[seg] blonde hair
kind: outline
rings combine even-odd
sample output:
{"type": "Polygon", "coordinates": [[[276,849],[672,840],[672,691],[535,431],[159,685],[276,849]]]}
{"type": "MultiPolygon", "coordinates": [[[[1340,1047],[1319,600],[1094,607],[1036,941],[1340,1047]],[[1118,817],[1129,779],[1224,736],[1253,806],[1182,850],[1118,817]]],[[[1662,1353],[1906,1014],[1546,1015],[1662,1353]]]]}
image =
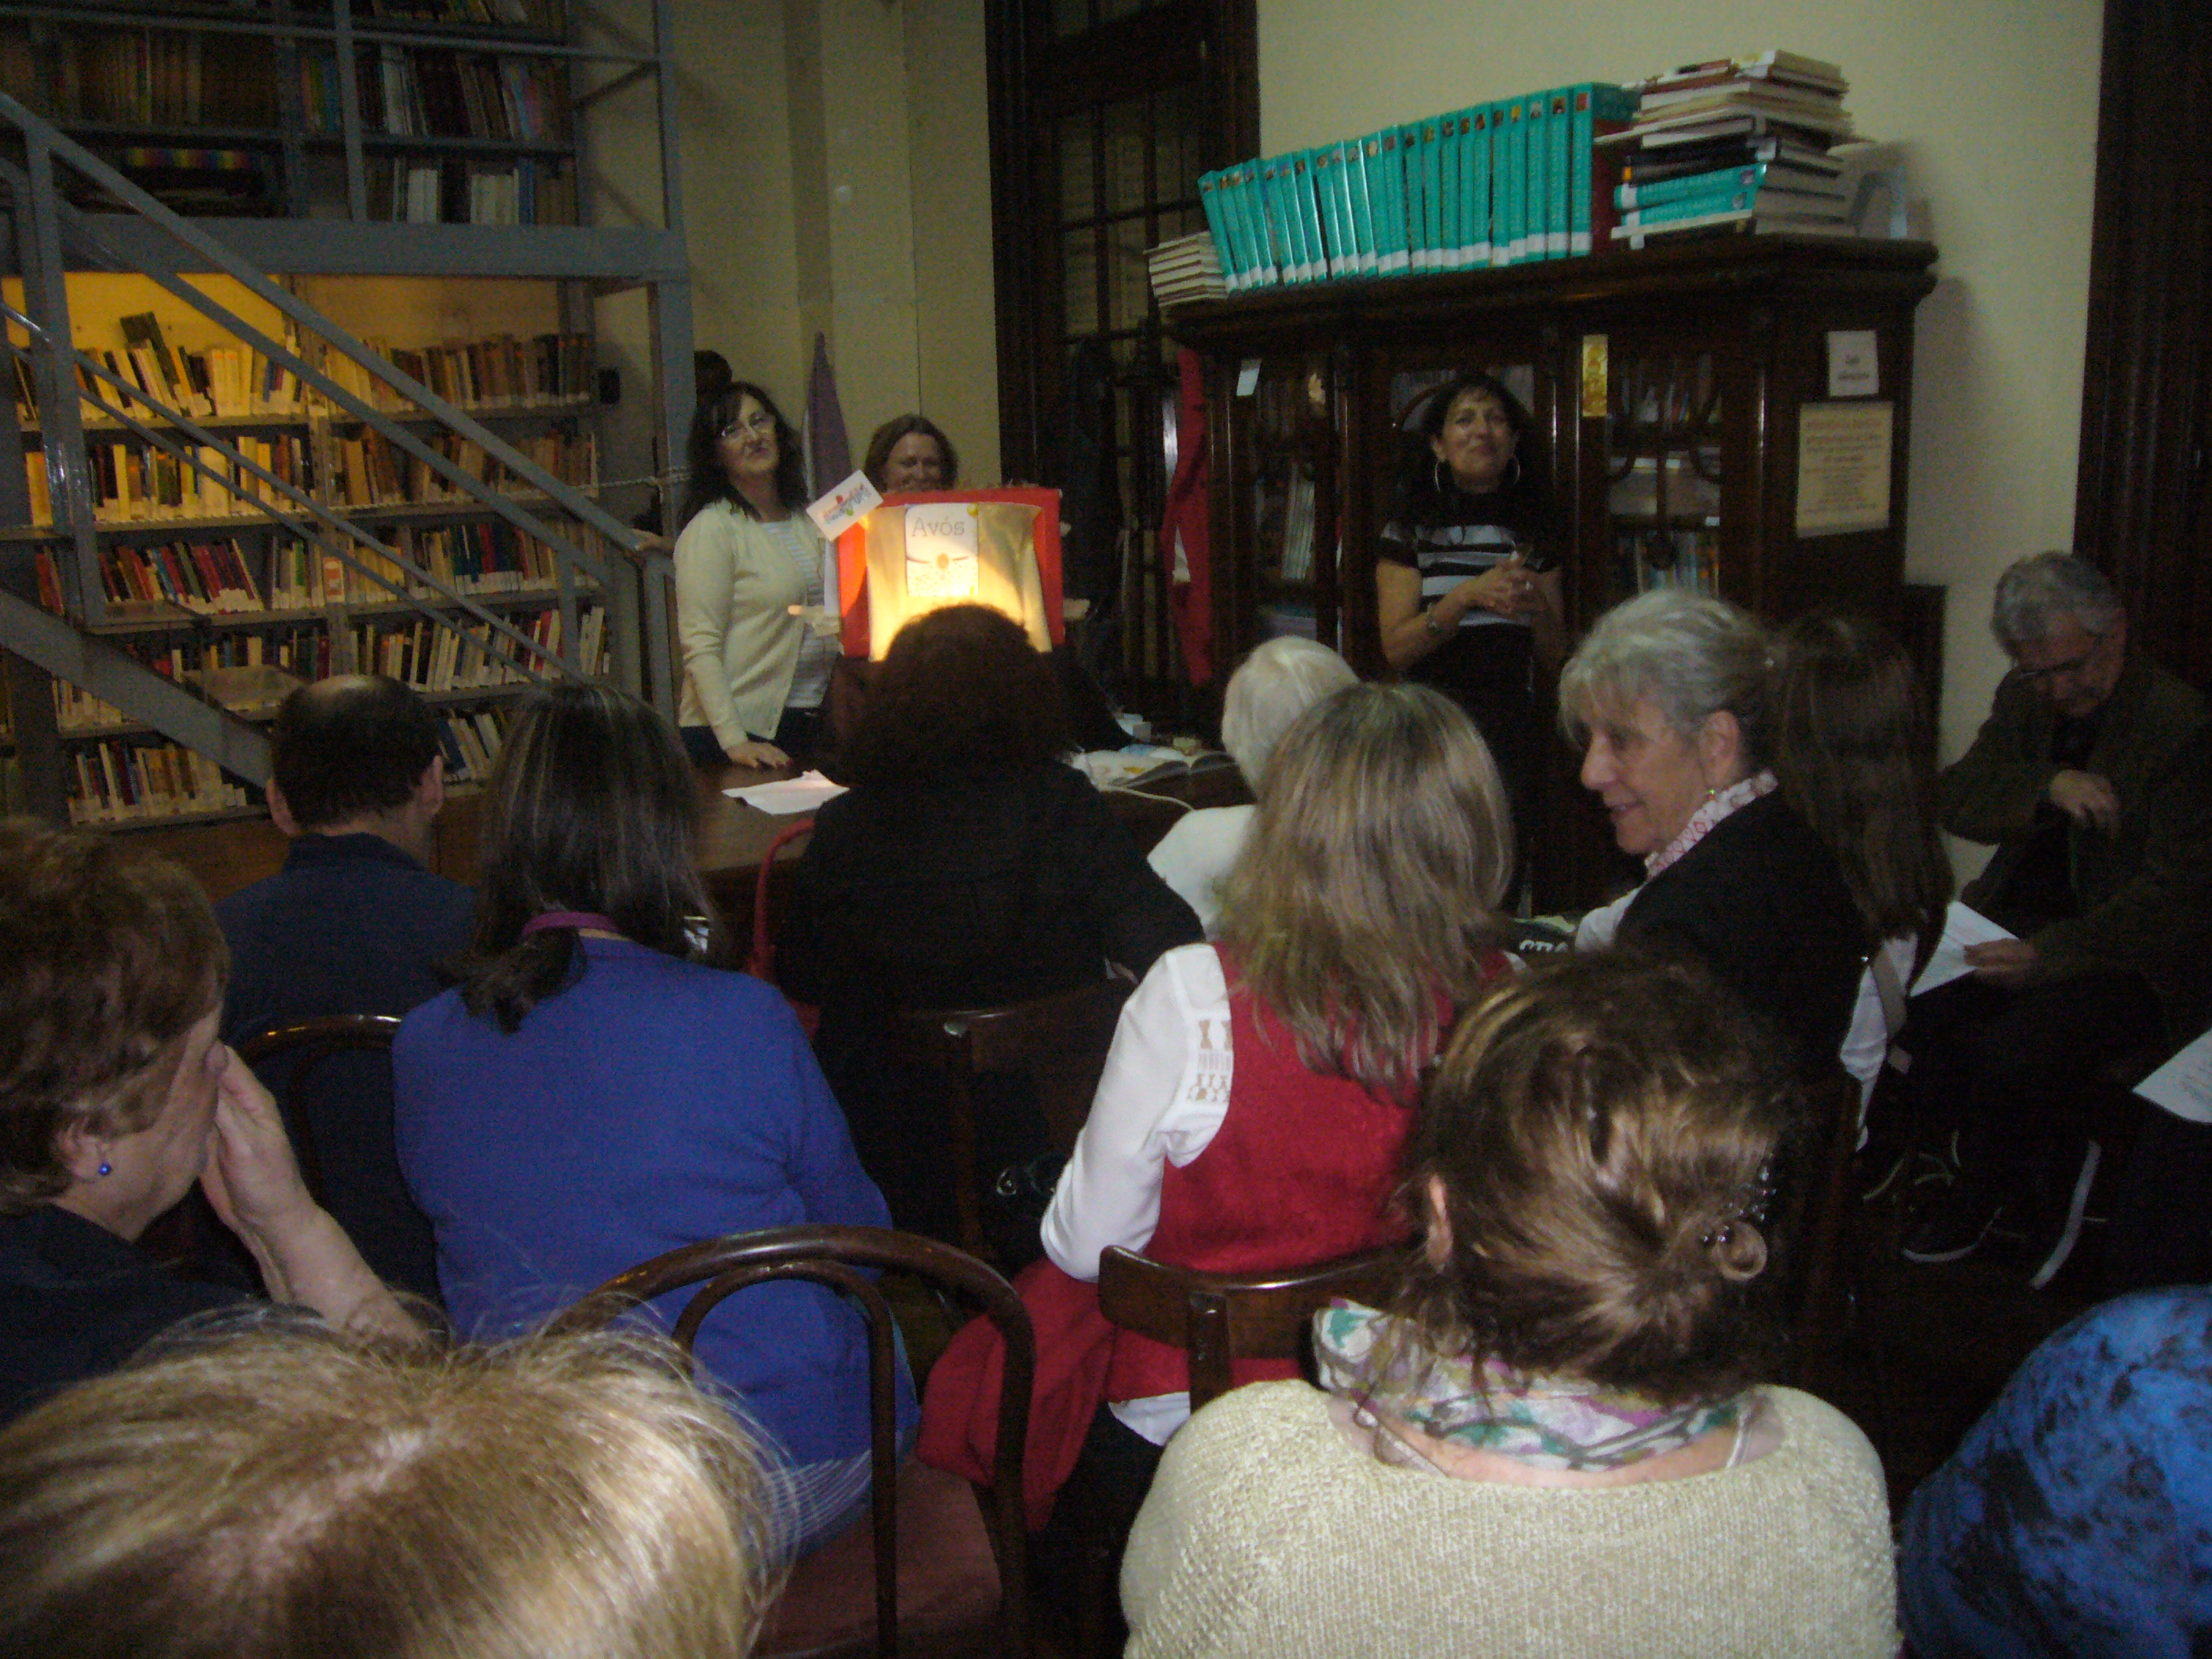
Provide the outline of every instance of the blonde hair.
{"type": "Polygon", "coordinates": [[[1764,1213],[1771,1170],[1798,1105],[1789,1071],[1732,1000],[1698,969],[1615,951],[1572,956],[1504,979],[1461,1020],[1429,1085],[1406,1152],[1408,1205],[1425,1216],[1440,1191],[1443,1225],[1416,1262],[1399,1306],[1433,1352],[1498,1361],[1521,1375],[1576,1377],[1674,1402],[1724,1398],[1759,1376],[1775,1342],[1764,1213]]]}
{"type": "Polygon", "coordinates": [[[149,1659],[688,1659],[746,1651],[775,1582],[760,1467],[748,1440],[724,1409],[690,1384],[672,1347],[627,1336],[540,1337],[494,1348],[366,1346],[308,1328],[253,1329],[204,1340],[65,1392],[0,1432],[0,1652],[149,1659]]]}
{"type": "Polygon", "coordinates": [[[1353,684],[1307,710],[1276,747],[1245,849],[1223,884],[1222,935],[1255,994],[1291,1028],[1303,1063],[1316,1072],[1348,1076],[1381,1093],[1406,1094],[1435,1051],[1452,1011],[1472,997],[1484,978],[1482,957],[1502,936],[1493,909],[1512,864],[1512,830],[1504,792],[1487,748],[1466,714],[1437,692],[1415,685],[1353,684]]]}

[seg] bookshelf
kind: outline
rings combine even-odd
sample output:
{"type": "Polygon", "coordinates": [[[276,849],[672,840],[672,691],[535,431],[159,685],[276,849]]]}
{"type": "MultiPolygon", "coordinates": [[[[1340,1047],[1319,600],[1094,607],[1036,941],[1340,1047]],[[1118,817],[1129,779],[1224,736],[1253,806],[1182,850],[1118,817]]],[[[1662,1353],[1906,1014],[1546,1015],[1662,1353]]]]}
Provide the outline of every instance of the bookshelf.
{"type": "MultiPolygon", "coordinates": [[[[283,217],[489,225],[579,224],[578,149],[569,76],[576,60],[560,0],[247,0],[234,6],[0,4],[0,88],[50,119],[175,210],[196,216],[283,217]]],[[[93,191],[78,202],[98,211],[108,205],[93,191]]]]}
{"type": "MultiPolygon", "coordinates": [[[[225,482],[193,472],[112,416],[88,410],[83,423],[107,641],[160,675],[196,688],[249,720],[266,720],[291,684],[355,671],[389,672],[438,706],[453,781],[480,781],[498,750],[510,702],[528,683],[490,653],[490,624],[475,623],[465,641],[427,621],[423,607],[455,614],[445,595],[389,560],[366,557],[390,589],[271,523],[258,507],[275,492],[204,445],[192,448],[225,482]],[[253,696],[230,696],[234,681],[252,683],[253,696]]],[[[401,453],[363,422],[219,333],[142,276],[73,271],[67,278],[75,343],[125,380],[191,416],[533,641],[558,647],[567,641],[554,553],[401,453]]],[[[598,484],[594,349],[589,336],[559,327],[567,314],[557,285],[449,279],[326,279],[293,283],[434,392],[468,411],[562,482],[592,490],[598,484]],[[403,342],[371,332],[375,326],[418,331],[403,342]]],[[[70,820],[111,826],[218,821],[259,811],[256,793],[62,677],[51,680],[53,735],[70,820]]],[[[46,435],[31,376],[17,373],[14,407],[30,522],[0,532],[0,543],[29,552],[46,609],[64,611],[54,559],[66,539],[46,498],[46,435]]],[[[349,390],[410,425],[434,418],[333,353],[319,365],[349,390]]],[[[471,443],[432,433],[432,446],[514,500],[544,504],[471,443]]],[[[606,671],[606,609],[587,588],[569,596],[585,661],[606,671]]],[[[103,398],[160,429],[152,410],[100,384],[103,398]]],[[[238,288],[219,296],[242,313],[253,297],[238,288]]],[[[20,309],[20,283],[5,296],[20,309]]]]}
{"type": "MultiPolygon", "coordinates": [[[[1658,585],[1711,591],[1776,620],[1827,602],[1860,606],[1919,638],[1902,574],[1915,306],[1934,286],[1935,247],[1923,242],[1720,234],[1575,260],[1372,283],[1320,283],[1175,307],[1164,328],[1207,359],[1216,659],[1224,674],[1261,638],[1306,625],[1368,675],[1385,670],[1376,627],[1375,544],[1408,440],[1399,423],[1419,394],[1465,369],[1489,370],[1527,406],[1552,471],[1570,630],[1578,632],[1618,600],[1658,585]],[[1870,383],[1832,379],[1838,335],[1873,343],[1870,383]],[[1304,577],[1298,505],[1310,478],[1312,574],[1304,577]]],[[[1550,823],[1573,830],[1534,850],[1539,908],[1574,908],[1600,900],[1614,868],[1608,841],[1575,783],[1572,756],[1556,744],[1547,783],[1550,823]]]]}

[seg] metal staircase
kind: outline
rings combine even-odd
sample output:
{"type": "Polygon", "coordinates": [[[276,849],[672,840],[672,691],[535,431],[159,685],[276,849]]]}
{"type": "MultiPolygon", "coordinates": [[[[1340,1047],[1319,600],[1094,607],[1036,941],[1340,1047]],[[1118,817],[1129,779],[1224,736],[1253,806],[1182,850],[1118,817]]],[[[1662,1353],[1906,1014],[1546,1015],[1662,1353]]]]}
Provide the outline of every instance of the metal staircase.
{"type": "MultiPolygon", "coordinates": [[[[182,218],[37,114],[0,94],[0,183],[23,307],[0,304],[15,351],[27,356],[38,401],[52,526],[33,533],[21,433],[9,422],[1,444],[0,520],[0,647],[49,675],[67,679],[245,781],[265,784],[270,764],[264,733],[108,642],[116,626],[100,578],[95,483],[88,471],[84,416],[89,410],[217,487],[232,484],[202,459],[205,453],[258,483],[247,529],[270,525],[329,556],[434,628],[459,636],[528,683],[589,677],[578,655],[580,596],[604,604],[611,679],[673,714],[678,682],[670,649],[671,570],[664,544],[616,520],[587,492],[558,478],[477,419],[405,374],[255,267],[211,222],[182,218]],[[291,375],[338,419],[358,422],[438,478],[459,509],[489,513],[553,552],[561,626],[558,647],[540,641],[367,528],[390,509],[343,505],[276,477],[205,421],[169,404],[72,344],[67,270],[136,271],[291,375]],[[225,307],[186,272],[223,273],[282,316],[288,337],[276,338],[225,307]],[[403,420],[328,372],[348,362],[410,406],[403,420]],[[62,182],[70,173],[94,185],[130,212],[89,214],[68,200],[62,182]],[[475,476],[444,452],[440,439],[466,441],[504,471],[497,484],[475,476]],[[63,611],[40,605],[33,547],[48,549],[63,611]]],[[[681,231],[644,233],[657,263],[655,360],[662,373],[690,355],[688,302],[681,294],[681,231]]],[[[39,781],[41,747],[18,696],[15,711],[27,783],[39,781]]],[[[299,222],[296,235],[359,234],[368,227],[299,222]]],[[[669,454],[681,453],[667,410],[656,408],[669,454]]],[[[52,812],[59,798],[33,788],[33,806],[52,812]]]]}

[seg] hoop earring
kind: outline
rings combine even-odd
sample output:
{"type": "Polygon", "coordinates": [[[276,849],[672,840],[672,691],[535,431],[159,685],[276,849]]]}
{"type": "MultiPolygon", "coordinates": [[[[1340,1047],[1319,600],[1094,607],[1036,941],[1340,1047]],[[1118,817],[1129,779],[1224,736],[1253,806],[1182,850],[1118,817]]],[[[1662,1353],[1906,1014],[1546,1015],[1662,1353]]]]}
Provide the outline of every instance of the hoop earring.
{"type": "Polygon", "coordinates": [[[1523,473],[1521,459],[1516,453],[1509,459],[1509,465],[1511,469],[1510,483],[1517,484],[1521,482],[1523,473]]]}
{"type": "Polygon", "coordinates": [[[1442,460],[1439,457],[1432,461],[1432,474],[1436,493],[1441,497],[1447,495],[1449,488],[1446,483],[1442,460]]]}

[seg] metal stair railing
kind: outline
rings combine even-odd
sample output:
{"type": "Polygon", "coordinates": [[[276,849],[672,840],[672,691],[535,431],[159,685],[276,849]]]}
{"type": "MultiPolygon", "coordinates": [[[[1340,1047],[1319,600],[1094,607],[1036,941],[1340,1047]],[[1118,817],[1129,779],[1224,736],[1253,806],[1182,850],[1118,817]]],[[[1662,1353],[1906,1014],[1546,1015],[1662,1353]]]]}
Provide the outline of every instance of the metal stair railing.
{"type": "MultiPolygon", "coordinates": [[[[331,556],[430,623],[534,682],[554,672],[581,676],[574,580],[580,573],[598,585],[617,675],[672,714],[676,686],[668,629],[673,571],[657,538],[647,538],[268,278],[208,232],[176,214],[13,99],[0,94],[0,122],[23,135],[24,166],[0,158],[0,179],[11,193],[27,310],[0,309],[26,335],[42,407],[43,448],[57,535],[72,556],[56,563],[66,609],[94,629],[107,621],[80,399],[227,489],[234,483],[131,412],[142,408],[256,479],[274,495],[243,498],[270,521],[331,556]],[[544,545],[554,556],[564,648],[552,650],[364,530],[349,515],[390,506],[325,503],[268,471],[221,437],[70,346],[64,248],[70,246],[102,268],[136,270],[298,380],[301,386],[418,462],[463,498],[544,545]],[[62,198],[55,172],[61,165],[83,175],[210,268],[230,276],[312,338],[386,387],[636,563],[641,581],[637,625],[618,625],[629,610],[619,561],[603,558],[447,455],[284,342],[271,337],[193,285],[172,263],[122,257],[90,216],[62,198]],[[355,546],[399,569],[396,581],[354,551],[355,546]],[[419,582],[452,610],[437,608],[409,589],[419,582]],[[103,383],[121,394],[114,403],[99,394],[103,383]],[[282,510],[288,502],[320,527],[282,510]],[[483,628],[474,633],[454,612],[483,628]]],[[[266,745],[258,731],[198,700],[121,652],[82,637],[64,651],[52,628],[22,617],[27,600],[0,593],[0,639],[51,673],[95,674],[94,693],[257,784],[267,781],[266,745]]]]}

